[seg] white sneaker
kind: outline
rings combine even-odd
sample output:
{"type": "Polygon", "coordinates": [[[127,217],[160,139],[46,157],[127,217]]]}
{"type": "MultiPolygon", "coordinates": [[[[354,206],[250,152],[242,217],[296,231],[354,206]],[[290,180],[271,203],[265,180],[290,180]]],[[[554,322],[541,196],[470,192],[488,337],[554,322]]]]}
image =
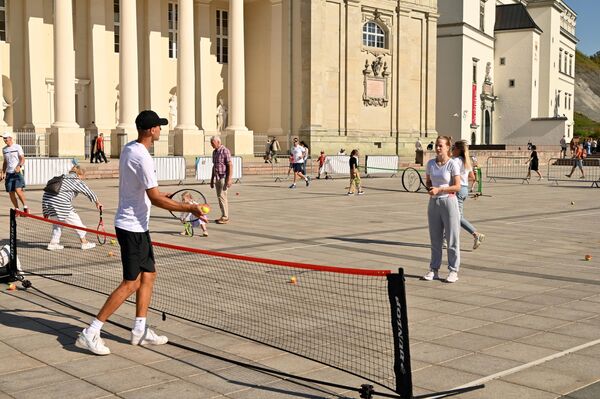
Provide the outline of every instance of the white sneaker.
{"type": "Polygon", "coordinates": [[[446,238],[444,238],[442,244],[442,249],[447,249],[448,247],[447,241],[446,238]]]}
{"type": "Polygon", "coordinates": [[[165,336],[158,335],[152,330],[148,327],[146,327],[145,331],[141,333],[138,333],[134,331],[131,332],[131,345],[139,345],[143,346],[148,345],[162,345],[167,343],[169,339],[165,336]]]}
{"type": "Polygon", "coordinates": [[[481,233],[476,236],[478,237],[474,237],[474,241],[473,250],[476,250],[482,243],[485,239],[485,234],[484,234],[481,233]]]}
{"type": "Polygon", "coordinates": [[[439,279],[438,270],[430,270],[427,274],[422,277],[423,280],[428,281],[437,280],[439,279]]]}
{"type": "Polygon", "coordinates": [[[96,247],[96,244],[91,242],[89,242],[81,244],[81,248],[82,250],[86,250],[91,249],[96,247]]]}
{"type": "Polygon", "coordinates": [[[60,250],[64,249],[64,246],[61,245],[56,243],[49,243],[47,247],[47,250],[52,251],[60,250]]]}
{"type": "Polygon", "coordinates": [[[97,355],[106,355],[110,354],[109,348],[105,346],[104,341],[100,337],[100,332],[93,334],[87,334],[83,331],[81,331],[77,340],[76,341],[75,346],[82,349],[86,349],[97,355]]]}
{"type": "Polygon", "coordinates": [[[458,273],[454,271],[451,271],[448,275],[446,279],[446,282],[449,283],[453,283],[457,281],[458,281],[458,273]]]}

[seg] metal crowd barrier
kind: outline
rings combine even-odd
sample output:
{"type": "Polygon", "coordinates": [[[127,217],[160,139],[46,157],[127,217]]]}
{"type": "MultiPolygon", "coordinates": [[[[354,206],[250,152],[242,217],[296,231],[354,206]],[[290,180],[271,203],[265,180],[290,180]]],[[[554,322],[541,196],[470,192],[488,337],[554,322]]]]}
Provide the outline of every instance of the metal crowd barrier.
{"type": "Polygon", "coordinates": [[[153,157],[155,165],[157,178],[158,181],[178,181],[180,185],[185,179],[186,177],[186,169],[185,158],[178,156],[168,157],[153,157]]]}
{"type": "MultiPolygon", "coordinates": [[[[196,180],[203,182],[210,181],[213,165],[212,156],[202,156],[196,157],[195,164],[195,176],[196,180]]],[[[233,163],[232,179],[235,179],[235,183],[240,182],[243,174],[243,161],[241,157],[237,156],[232,156],[232,165],[233,163]]]]}
{"type": "Polygon", "coordinates": [[[573,172],[571,178],[567,177],[575,164],[573,159],[550,158],[548,165],[547,176],[548,181],[552,182],[556,185],[559,185],[559,182],[578,182],[591,183],[591,187],[600,187],[600,159],[596,158],[586,159],[583,160],[583,169],[585,178],[580,179],[581,171],[578,167],[573,172]]]}
{"type": "Polygon", "coordinates": [[[325,173],[327,178],[332,178],[336,175],[343,175],[343,177],[349,177],[350,171],[349,163],[350,155],[332,155],[326,157],[324,168],[325,173]]]}
{"type": "Polygon", "coordinates": [[[36,158],[26,158],[23,170],[26,185],[45,185],[52,177],[64,174],[68,172],[72,168],[74,163],[72,158],[44,158],[40,157],[36,158]]]}
{"type": "Polygon", "coordinates": [[[528,166],[527,162],[529,158],[527,157],[488,157],[486,165],[486,177],[490,182],[499,179],[505,179],[522,180],[522,182],[527,182],[528,166]]]}
{"type": "Polygon", "coordinates": [[[372,175],[383,174],[391,174],[390,178],[391,177],[395,177],[398,170],[399,157],[395,155],[391,156],[371,155],[367,155],[365,163],[365,171],[366,177],[371,177],[372,175]]]}

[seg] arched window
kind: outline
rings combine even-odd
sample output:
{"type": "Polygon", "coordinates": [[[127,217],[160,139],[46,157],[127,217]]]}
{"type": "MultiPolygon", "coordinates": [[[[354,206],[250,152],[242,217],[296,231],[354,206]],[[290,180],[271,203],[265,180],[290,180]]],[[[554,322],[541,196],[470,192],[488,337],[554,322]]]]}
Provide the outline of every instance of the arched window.
{"type": "Polygon", "coordinates": [[[371,21],[364,24],[363,27],[363,45],[371,47],[381,48],[385,48],[385,33],[381,27],[376,23],[371,21]]]}

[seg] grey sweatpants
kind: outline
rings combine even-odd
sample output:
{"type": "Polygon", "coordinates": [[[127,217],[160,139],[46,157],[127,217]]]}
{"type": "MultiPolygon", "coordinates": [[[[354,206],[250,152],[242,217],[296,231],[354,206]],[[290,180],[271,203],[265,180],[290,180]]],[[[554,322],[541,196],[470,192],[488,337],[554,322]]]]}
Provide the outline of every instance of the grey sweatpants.
{"type": "Polygon", "coordinates": [[[460,220],[461,218],[457,199],[455,194],[444,198],[431,198],[428,205],[428,217],[431,246],[431,254],[430,269],[437,270],[441,267],[442,259],[442,244],[444,233],[448,244],[447,252],[448,260],[448,267],[450,271],[458,272],[460,265],[460,220]]]}

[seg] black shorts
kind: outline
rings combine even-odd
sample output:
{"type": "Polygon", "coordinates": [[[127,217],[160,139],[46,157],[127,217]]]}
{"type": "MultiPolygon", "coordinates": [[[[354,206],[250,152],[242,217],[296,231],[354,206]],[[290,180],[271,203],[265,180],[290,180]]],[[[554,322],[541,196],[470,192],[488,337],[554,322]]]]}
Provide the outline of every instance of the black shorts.
{"type": "Polygon", "coordinates": [[[295,173],[303,172],[303,163],[294,163],[293,165],[293,169],[295,173]]]}
{"type": "Polygon", "coordinates": [[[123,279],[130,281],[136,280],[141,272],[155,272],[155,260],[149,232],[132,232],[115,227],[116,234],[121,250],[121,257],[123,268],[123,279]]]}

